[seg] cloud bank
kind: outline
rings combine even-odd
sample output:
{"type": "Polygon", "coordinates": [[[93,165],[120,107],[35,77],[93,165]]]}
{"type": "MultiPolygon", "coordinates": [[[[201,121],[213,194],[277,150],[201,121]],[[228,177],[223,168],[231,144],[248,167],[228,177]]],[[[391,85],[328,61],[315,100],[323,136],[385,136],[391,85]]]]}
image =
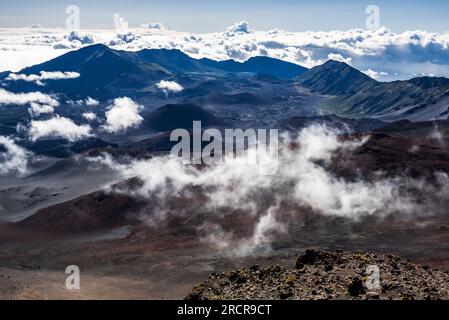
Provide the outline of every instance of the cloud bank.
{"type": "MultiPolygon", "coordinates": [[[[140,50],[146,48],[157,48],[178,49],[196,58],[205,57],[218,60],[234,59],[242,61],[254,56],[263,55],[284,60],[311,67],[321,64],[331,58],[349,62],[360,70],[373,70],[378,73],[379,80],[405,79],[419,75],[449,76],[449,32],[437,33],[419,30],[395,33],[384,27],[374,30],[356,29],[322,32],[317,31],[291,32],[278,29],[266,31],[252,30],[248,23],[243,21],[227,28],[223,32],[203,34],[197,34],[160,28],[156,25],[119,31],[95,30],[86,30],[82,32],[69,32],[65,30],[47,29],[43,33],[41,29],[16,30],[8,30],[0,33],[0,70],[17,69],[19,64],[24,66],[37,61],[37,56],[41,55],[40,63],[52,56],[93,43],[105,43],[116,49],[129,50],[140,50]]],[[[121,22],[118,16],[118,27],[122,28],[126,21],[121,22]]]]}

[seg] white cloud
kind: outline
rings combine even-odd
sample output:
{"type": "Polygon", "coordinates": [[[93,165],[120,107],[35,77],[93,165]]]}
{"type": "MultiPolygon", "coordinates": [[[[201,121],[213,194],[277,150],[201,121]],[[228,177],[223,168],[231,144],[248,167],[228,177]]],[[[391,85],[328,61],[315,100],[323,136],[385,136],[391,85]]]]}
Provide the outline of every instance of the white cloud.
{"type": "Polygon", "coordinates": [[[86,105],[89,106],[97,106],[99,105],[99,101],[94,99],[90,97],[88,97],[85,102],[86,105]]]}
{"type": "Polygon", "coordinates": [[[109,43],[110,46],[117,46],[131,43],[139,39],[139,36],[132,32],[126,32],[124,33],[117,33],[115,38],[110,40],[109,43]]]}
{"type": "Polygon", "coordinates": [[[14,93],[7,91],[3,89],[0,89],[0,105],[23,105],[31,103],[36,103],[43,104],[55,107],[59,105],[59,103],[56,99],[49,95],[40,92],[18,93],[14,93]]]}
{"type": "Polygon", "coordinates": [[[40,75],[32,74],[28,75],[11,73],[4,79],[7,81],[19,81],[34,82],[38,85],[44,85],[43,81],[48,80],[56,80],[73,79],[77,78],[81,75],[76,72],[60,72],[58,71],[54,72],[40,71],[40,75]]]}
{"type": "Polygon", "coordinates": [[[30,156],[29,152],[15,143],[13,139],[4,136],[0,136],[0,147],[4,147],[5,152],[0,151],[0,175],[3,175],[13,173],[26,174],[27,170],[28,157],[30,156]]]}
{"type": "Polygon", "coordinates": [[[249,23],[245,21],[241,21],[231,26],[227,29],[226,34],[228,36],[232,36],[240,34],[246,34],[251,32],[249,27],[249,23]]]}
{"type": "Polygon", "coordinates": [[[72,31],[67,35],[64,37],[70,42],[77,41],[81,43],[82,44],[92,44],[95,42],[94,38],[91,34],[87,33],[82,33],[78,31],[72,31]]]}
{"type": "MultiPolygon", "coordinates": [[[[313,125],[301,131],[296,141],[297,149],[292,149],[288,140],[280,146],[279,159],[273,153],[267,156],[268,163],[258,166],[242,161],[226,161],[216,165],[199,168],[183,165],[179,159],[170,156],[120,163],[114,161],[108,156],[91,160],[109,166],[119,174],[119,180],[137,177],[144,183],[137,189],[115,189],[115,191],[152,199],[155,212],[141,217],[146,223],[153,225],[165,219],[171,214],[181,215],[187,213],[181,210],[175,212],[166,210],[166,201],[172,197],[189,197],[191,190],[204,190],[205,202],[200,204],[198,208],[189,209],[206,214],[216,214],[237,211],[255,218],[252,236],[231,241],[234,237],[232,231],[224,232],[220,226],[212,229],[217,231],[214,237],[205,237],[220,248],[227,247],[236,254],[247,254],[261,246],[266,247],[272,240],[272,235],[288,231],[288,215],[279,204],[283,203],[290,208],[297,208],[298,213],[308,210],[324,215],[358,219],[366,215],[386,216],[394,213],[409,214],[423,212],[422,207],[405,191],[411,185],[419,185],[405,178],[380,176],[369,181],[362,179],[346,179],[335,175],[328,167],[332,160],[332,156],[338,151],[342,154],[350,154],[365,143],[368,138],[349,140],[339,140],[339,132],[322,125],[313,125]],[[274,176],[263,173],[272,172],[270,166],[276,164],[278,171],[274,176]],[[266,208],[267,202],[276,205],[266,208]]],[[[298,216],[290,216],[290,219],[302,219],[298,216]]],[[[250,147],[248,154],[257,152],[250,147]]]]}
{"type": "Polygon", "coordinates": [[[116,30],[124,30],[126,31],[129,27],[129,23],[122,17],[117,13],[116,12],[113,16],[114,25],[116,30]]]}
{"type": "Polygon", "coordinates": [[[157,87],[165,92],[166,95],[168,95],[168,92],[179,92],[183,90],[184,89],[181,85],[174,81],[169,81],[161,80],[160,82],[156,84],[157,87]]]}
{"type": "Polygon", "coordinates": [[[42,138],[49,138],[58,137],[66,139],[71,142],[83,139],[92,136],[91,129],[90,125],[77,125],[70,119],[62,117],[56,115],[56,116],[51,119],[47,120],[32,120],[28,130],[28,135],[33,142],[42,138]]]}
{"type": "Polygon", "coordinates": [[[56,39],[55,39],[53,47],[55,49],[61,50],[62,49],[76,49],[86,45],[95,44],[95,37],[90,33],[84,33],[77,31],[71,31],[70,33],[62,35],[56,39]]]}
{"type": "Polygon", "coordinates": [[[31,103],[29,108],[28,111],[29,112],[31,116],[38,116],[42,114],[47,114],[54,113],[54,107],[49,105],[35,103],[31,103]]]}
{"type": "Polygon", "coordinates": [[[49,29],[44,33],[38,30],[29,29],[25,32],[21,30],[11,29],[1,34],[0,51],[0,70],[17,69],[31,63],[41,62],[60,53],[68,52],[60,48],[73,49],[92,43],[102,43],[111,45],[115,49],[136,51],[146,48],[157,48],[178,49],[196,58],[205,57],[218,60],[235,59],[241,61],[257,55],[264,55],[312,67],[325,62],[331,57],[341,57],[359,70],[381,70],[387,74],[381,80],[404,79],[413,75],[432,74],[439,76],[449,76],[449,32],[439,33],[423,31],[409,31],[401,33],[394,33],[384,27],[377,30],[353,29],[343,31],[307,32],[292,32],[280,30],[263,31],[251,30],[246,22],[242,22],[228,28],[223,32],[203,34],[194,34],[187,32],[153,28],[135,28],[118,34],[133,33],[123,39],[117,38],[117,30],[91,30],[82,35],[78,33],[67,36],[66,31],[49,29]],[[60,49],[51,51],[52,46],[60,49]]]}
{"type": "Polygon", "coordinates": [[[79,105],[84,105],[92,107],[93,106],[97,106],[101,103],[99,101],[90,97],[87,97],[86,99],[74,101],[72,100],[67,101],[67,103],[79,105]]]}
{"type": "Polygon", "coordinates": [[[93,121],[97,119],[97,117],[95,113],[91,112],[86,112],[88,113],[84,113],[83,112],[82,117],[88,121],[93,121]]]}
{"type": "Polygon", "coordinates": [[[139,113],[142,107],[134,102],[133,100],[127,97],[115,99],[113,104],[110,108],[106,113],[106,122],[102,128],[106,131],[111,133],[115,133],[123,131],[133,127],[138,127],[143,120],[139,113]]]}
{"type": "Polygon", "coordinates": [[[362,71],[370,77],[377,80],[378,79],[382,78],[380,77],[388,76],[388,73],[387,73],[380,71],[380,72],[372,70],[373,69],[368,69],[364,71],[362,71]]]}
{"type": "Polygon", "coordinates": [[[155,29],[159,30],[166,29],[164,25],[162,23],[156,22],[155,23],[151,23],[143,24],[142,27],[145,28],[151,29],[155,29]]]}
{"type": "MultiPolygon", "coordinates": [[[[27,42],[26,39],[22,39],[14,37],[9,38],[11,42],[2,46],[0,43],[0,71],[6,71],[19,72],[21,69],[47,61],[67,52],[68,50],[63,49],[59,50],[55,50],[52,46],[48,46],[47,44],[36,41],[36,43],[31,43],[27,45],[16,43],[22,41],[27,42]]],[[[50,40],[51,43],[54,40],[50,40]]]]}
{"type": "Polygon", "coordinates": [[[328,55],[328,59],[341,62],[344,62],[350,65],[352,60],[352,58],[350,57],[344,58],[341,54],[337,54],[331,53],[328,55]]]}

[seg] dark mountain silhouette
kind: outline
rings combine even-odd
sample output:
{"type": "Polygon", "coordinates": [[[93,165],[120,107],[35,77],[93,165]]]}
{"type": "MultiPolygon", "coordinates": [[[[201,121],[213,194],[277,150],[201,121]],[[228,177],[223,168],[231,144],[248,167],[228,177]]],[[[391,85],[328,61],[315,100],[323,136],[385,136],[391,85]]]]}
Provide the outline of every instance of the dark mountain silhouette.
{"type": "Polygon", "coordinates": [[[106,230],[130,224],[136,223],[136,218],[129,213],[137,212],[144,207],[144,203],[135,199],[130,196],[113,194],[102,191],[98,191],[93,193],[76,198],[76,199],[42,209],[37,212],[33,215],[17,223],[16,227],[20,229],[30,229],[34,231],[50,231],[54,234],[64,234],[85,233],[95,231],[106,230]]]}
{"type": "Polygon", "coordinates": [[[210,72],[217,71],[216,69],[203,65],[200,60],[195,59],[191,57],[179,50],[175,49],[145,49],[137,52],[136,53],[139,57],[146,62],[155,63],[170,71],[171,72],[179,74],[182,73],[210,72]]]}
{"type": "Polygon", "coordinates": [[[322,65],[315,67],[296,79],[301,85],[323,94],[336,96],[319,106],[322,114],[334,114],[344,117],[354,117],[358,118],[369,117],[374,117],[389,121],[396,121],[402,119],[408,119],[412,121],[425,121],[448,118],[449,112],[449,78],[422,77],[404,81],[378,82],[359,71],[344,63],[331,60],[322,65]]]}
{"type": "Polygon", "coordinates": [[[169,131],[180,128],[191,129],[193,121],[201,121],[202,127],[219,126],[226,126],[225,122],[219,119],[210,112],[198,106],[190,104],[167,104],[157,109],[146,116],[144,122],[144,127],[160,132],[169,131]]]}
{"type": "Polygon", "coordinates": [[[203,65],[229,72],[248,72],[257,74],[270,75],[279,78],[290,79],[299,76],[308,70],[308,69],[299,65],[292,63],[272,58],[259,56],[260,57],[253,57],[242,63],[233,60],[217,61],[205,58],[200,60],[203,65]]]}
{"type": "Polygon", "coordinates": [[[326,116],[297,117],[293,117],[279,122],[279,127],[283,129],[291,131],[296,132],[300,130],[313,124],[322,124],[333,128],[337,128],[345,132],[352,132],[356,133],[367,132],[371,132],[377,129],[382,128],[389,124],[380,120],[365,118],[344,118],[333,115],[324,115],[326,116]]]}
{"type": "Polygon", "coordinates": [[[59,158],[64,158],[92,149],[103,148],[108,147],[113,148],[117,148],[118,146],[114,144],[107,142],[97,138],[89,138],[74,142],[70,142],[64,139],[47,139],[39,140],[33,143],[27,142],[23,144],[27,148],[36,154],[49,156],[59,158]]]}
{"type": "Polygon", "coordinates": [[[312,68],[302,75],[296,78],[299,83],[308,88],[323,94],[336,95],[341,95],[354,94],[358,91],[377,83],[378,82],[363,73],[345,63],[332,60],[328,60],[325,64],[312,68]]]}
{"type": "MultiPolygon", "coordinates": [[[[39,91],[61,93],[71,97],[80,97],[88,95],[99,98],[109,98],[122,94],[132,94],[174,74],[201,73],[231,73],[248,72],[273,76],[280,78],[292,78],[301,74],[308,69],[292,63],[266,57],[254,57],[242,63],[231,60],[225,61],[215,61],[207,59],[195,59],[178,50],[158,49],[147,49],[136,52],[130,52],[114,50],[102,44],[96,44],[67,53],[49,61],[23,69],[19,73],[28,75],[33,74],[38,74],[43,71],[80,72],[80,77],[75,79],[57,80],[46,80],[44,87],[38,86],[39,91]]],[[[6,83],[8,90],[16,92],[23,92],[36,90],[37,86],[34,82],[14,81],[6,83]]],[[[0,79],[4,79],[10,72],[1,72],[0,79]]]]}
{"type": "Polygon", "coordinates": [[[202,102],[206,104],[232,105],[263,105],[268,103],[264,100],[253,94],[246,92],[239,93],[233,94],[227,94],[215,92],[208,95],[204,98],[202,102]]]}
{"type": "Polygon", "coordinates": [[[219,61],[208,59],[195,59],[180,51],[175,49],[170,50],[166,49],[146,49],[135,53],[141,58],[147,62],[155,63],[174,73],[198,73],[223,71],[232,73],[247,72],[264,75],[270,75],[279,78],[283,78],[290,79],[304,73],[308,69],[299,65],[276,59],[261,56],[251,58],[242,63],[233,60],[219,61]]]}
{"type": "MultiPolygon", "coordinates": [[[[47,85],[39,90],[46,91],[62,92],[70,95],[89,94],[93,96],[106,96],[110,93],[117,93],[117,91],[127,89],[138,89],[156,81],[171,75],[171,73],[159,65],[142,60],[136,53],[113,50],[104,45],[98,44],[67,53],[61,56],[46,62],[21,70],[20,73],[27,74],[38,74],[42,71],[69,71],[81,73],[79,78],[61,81],[46,81],[47,85]]],[[[21,89],[16,86],[28,86],[33,85],[20,82],[15,83],[16,89],[21,89]]]]}

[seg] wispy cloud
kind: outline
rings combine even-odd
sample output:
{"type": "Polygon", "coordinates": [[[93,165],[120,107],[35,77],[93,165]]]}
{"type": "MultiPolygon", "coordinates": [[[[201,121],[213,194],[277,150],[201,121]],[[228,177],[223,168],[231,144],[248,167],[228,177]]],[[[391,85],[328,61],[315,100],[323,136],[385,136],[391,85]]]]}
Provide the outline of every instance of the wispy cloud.
{"type": "MultiPolygon", "coordinates": [[[[214,236],[204,235],[205,240],[222,249],[227,249],[238,255],[248,254],[260,248],[269,246],[275,235],[288,231],[289,219],[298,219],[293,212],[291,217],[280,204],[295,208],[296,215],[302,212],[314,212],[326,216],[336,216],[356,220],[369,215],[380,217],[399,212],[406,215],[423,212],[421,205],[416,203],[413,196],[402,190],[408,190],[410,185],[421,185],[411,182],[408,178],[380,176],[369,181],[364,179],[347,179],[335,175],[330,168],[334,153],[350,154],[366,143],[368,137],[341,140],[339,136],[341,132],[322,125],[313,125],[302,130],[295,141],[286,140],[279,150],[279,158],[269,154],[265,164],[257,168],[244,162],[227,161],[213,166],[198,168],[183,165],[179,159],[168,156],[142,160],[136,160],[126,163],[118,163],[108,156],[91,160],[109,166],[119,174],[119,180],[133,178],[137,178],[143,183],[136,188],[118,187],[112,190],[150,199],[155,211],[142,213],[141,219],[153,227],[167,219],[171,215],[202,214],[209,219],[199,219],[203,222],[197,226],[200,233],[205,228],[214,232],[214,236]],[[246,213],[253,223],[252,232],[244,236],[238,236],[212,218],[225,212],[231,213],[236,211],[241,215],[246,213]],[[196,208],[171,210],[167,209],[167,201],[173,197],[193,197],[192,190],[204,190],[203,201],[194,201],[196,208]],[[279,162],[277,175],[264,175],[264,170],[270,170],[270,165],[279,162]],[[291,148],[292,143],[300,147],[291,148]]],[[[250,148],[247,153],[258,152],[250,148]]]]}
{"type": "Polygon", "coordinates": [[[0,151],[0,175],[10,174],[12,173],[25,174],[27,171],[28,157],[29,159],[30,154],[27,150],[17,145],[13,139],[5,136],[0,136],[0,146],[4,148],[4,152],[0,151]]]}

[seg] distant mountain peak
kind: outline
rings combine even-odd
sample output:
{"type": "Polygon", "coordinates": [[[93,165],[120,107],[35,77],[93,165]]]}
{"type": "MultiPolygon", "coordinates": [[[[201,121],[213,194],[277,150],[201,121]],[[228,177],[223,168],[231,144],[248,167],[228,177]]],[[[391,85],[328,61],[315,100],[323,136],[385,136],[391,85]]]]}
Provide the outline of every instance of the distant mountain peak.
{"type": "Polygon", "coordinates": [[[330,59],[327,61],[322,65],[321,66],[337,68],[342,69],[352,69],[358,71],[358,70],[351,66],[347,63],[342,61],[332,60],[334,59],[330,59]]]}
{"type": "Polygon", "coordinates": [[[238,62],[234,60],[217,61],[204,58],[204,59],[199,60],[204,64],[210,67],[228,72],[249,72],[249,73],[269,75],[282,79],[291,79],[300,75],[307,71],[308,69],[300,65],[274,58],[263,56],[255,56],[257,57],[252,57],[243,62],[238,62]]]}
{"type": "Polygon", "coordinates": [[[376,84],[378,82],[365,74],[344,62],[329,60],[327,62],[311,69],[302,75],[296,78],[296,80],[306,87],[323,94],[336,95],[342,95],[353,94],[370,85],[376,84]]]}

